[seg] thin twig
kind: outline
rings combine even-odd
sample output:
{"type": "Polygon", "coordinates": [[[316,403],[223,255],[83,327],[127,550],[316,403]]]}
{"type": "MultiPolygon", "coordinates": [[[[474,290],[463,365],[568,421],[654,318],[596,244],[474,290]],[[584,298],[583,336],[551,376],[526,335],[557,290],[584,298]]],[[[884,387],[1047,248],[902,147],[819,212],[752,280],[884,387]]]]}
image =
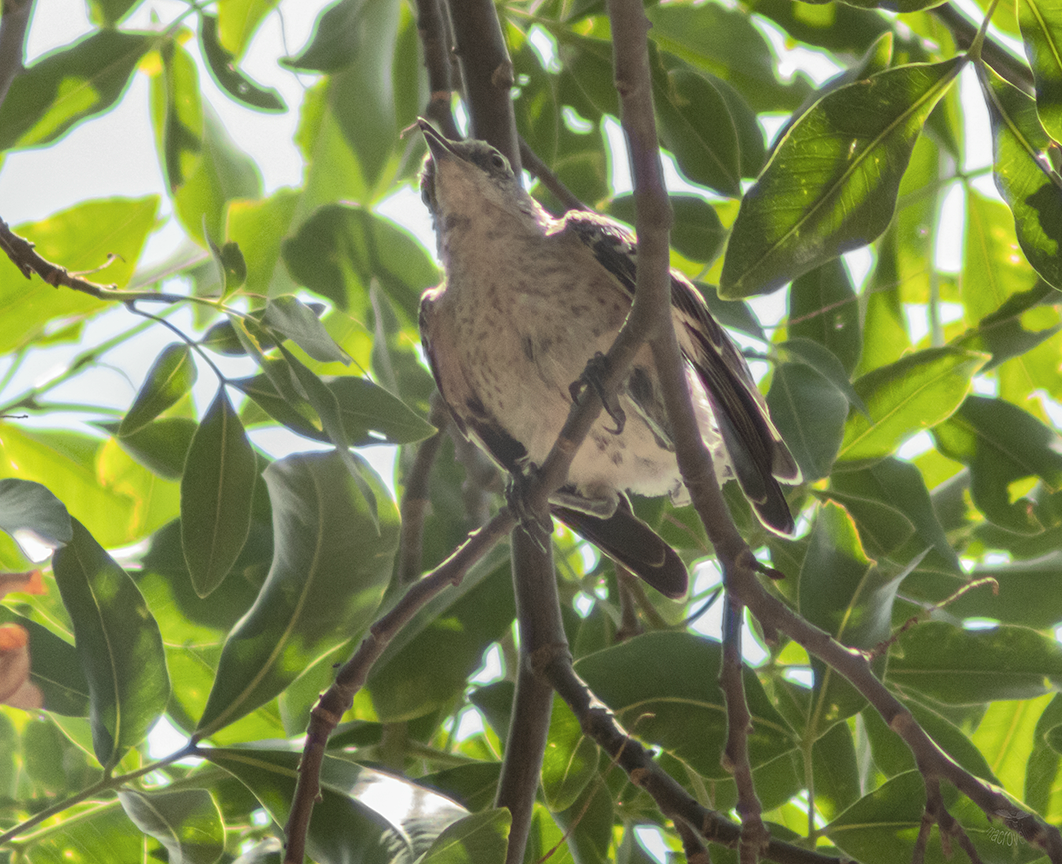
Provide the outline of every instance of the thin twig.
{"type": "Polygon", "coordinates": [[[401,508],[401,532],[398,557],[397,580],[399,585],[410,585],[419,576],[422,562],[423,530],[429,506],[429,481],[436,456],[447,431],[449,417],[445,404],[437,394],[433,394],[429,421],[439,430],[419,445],[412,465],[405,479],[401,508]]]}
{"type": "Polygon", "coordinates": [[[748,750],[748,734],[751,727],[751,715],[747,706],[742,676],[741,636],[743,607],[727,593],[724,606],[723,654],[720,676],[720,685],[725,697],[728,724],[727,737],[724,753],[724,767],[733,775],[737,789],[737,801],[736,808],[741,820],[742,827],[739,857],[741,864],[755,864],[770,837],[762,821],[762,808],[755,790],[748,750]]]}
{"type": "Polygon", "coordinates": [[[527,170],[564,205],[566,210],[589,210],[586,206],[557,176],[521,136],[520,141],[520,150],[523,166],[527,170]]]}
{"type": "MultiPolygon", "coordinates": [[[[557,692],[579,720],[582,731],[610,755],[627,774],[631,783],[651,796],[663,815],[677,824],[681,822],[694,828],[705,840],[737,849],[741,836],[741,827],[724,816],[699,804],[679,783],[665,772],[653,759],[652,753],[624,730],[608,707],[601,703],[574,671],[569,658],[557,652],[543,670],[557,692]]],[[[769,840],[764,854],[767,859],[782,864],[841,864],[849,859],[823,854],[775,840],[769,840]]]]}
{"type": "Polygon", "coordinates": [[[393,638],[417,611],[447,586],[459,584],[468,570],[488,552],[516,523],[509,509],[503,509],[483,528],[475,532],[445,561],[411,587],[392,609],[373,624],[352,657],[338,671],[335,682],[320,698],[312,710],[292,805],[286,829],[287,842],[285,864],[303,864],[306,836],[315,801],[320,791],[319,778],[328,739],[343,715],[353,703],[353,698],[363,685],[372,666],[393,638]]]}
{"type": "Polygon", "coordinates": [[[429,101],[424,114],[448,139],[455,140],[460,137],[451,108],[453,98],[452,67],[447,22],[445,15],[446,10],[439,0],[416,0],[418,32],[424,56],[424,65],[428,73],[429,91],[429,101]]]}

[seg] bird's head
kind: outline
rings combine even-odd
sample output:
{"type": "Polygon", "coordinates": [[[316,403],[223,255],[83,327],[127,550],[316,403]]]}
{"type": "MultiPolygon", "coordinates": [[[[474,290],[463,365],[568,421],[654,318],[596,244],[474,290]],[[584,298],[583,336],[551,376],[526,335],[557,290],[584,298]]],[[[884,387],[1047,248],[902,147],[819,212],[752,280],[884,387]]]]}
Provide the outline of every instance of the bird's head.
{"type": "Polygon", "coordinates": [[[498,218],[495,208],[536,229],[545,213],[538,204],[524,189],[513,171],[507,158],[497,149],[484,141],[472,140],[453,141],[446,138],[424,119],[418,119],[418,125],[428,145],[429,154],[422,172],[420,185],[423,200],[433,216],[437,230],[445,229],[454,217],[460,220],[467,218],[498,218]]]}

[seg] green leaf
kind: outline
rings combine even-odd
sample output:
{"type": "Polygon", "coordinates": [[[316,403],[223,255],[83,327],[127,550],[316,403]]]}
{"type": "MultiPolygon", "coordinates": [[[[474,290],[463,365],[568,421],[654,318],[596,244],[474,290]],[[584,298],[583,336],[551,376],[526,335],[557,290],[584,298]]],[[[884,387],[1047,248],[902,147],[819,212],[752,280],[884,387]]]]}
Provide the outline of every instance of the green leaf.
{"type": "Polygon", "coordinates": [[[204,124],[202,103],[195,64],[189,53],[172,40],[164,43],[160,51],[163,62],[163,72],[152,79],[151,104],[158,151],[169,190],[174,193],[185,184],[196,168],[202,156],[204,124]]]}
{"type": "Polygon", "coordinates": [[[853,507],[851,497],[866,502],[874,502],[888,509],[891,514],[899,514],[915,528],[918,538],[914,548],[918,552],[931,547],[956,575],[962,570],[957,556],[948,539],[934,509],[922,472],[909,462],[889,457],[862,471],[837,473],[831,477],[830,492],[850,496],[846,506],[851,508],[862,533],[865,525],[872,530],[870,513],[860,513],[858,506],[853,507]]]}
{"type": "MultiPolygon", "coordinates": [[[[199,424],[187,417],[169,417],[150,422],[131,435],[117,438],[119,445],[139,463],[153,472],[167,479],[178,479],[182,476],[188,450],[199,424]]],[[[120,423],[109,422],[96,424],[110,433],[117,435],[120,423]]]]}
{"type": "Polygon", "coordinates": [[[79,659],[89,686],[93,746],[97,760],[107,768],[116,765],[127,749],[141,742],[165,708],[170,690],[160,629],[132,580],[76,519],[73,523],[73,540],[53,555],[53,571],[64,605],[72,620],[79,659]]]}
{"type": "Polygon", "coordinates": [[[349,365],[350,356],[340,348],[324,328],[314,311],[292,294],[269,299],[266,306],[263,323],[284,336],[292,340],[312,358],[321,362],[341,362],[349,365]]]}
{"type": "Polygon", "coordinates": [[[461,585],[440,594],[425,606],[396,636],[374,666],[369,676],[368,687],[377,716],[384,722],[398,722],[415,718],[451,705],[468,686],[468,679],[482,663],[483,654],[490,644],[503,636],[515,616],[509,561],[496,564],[497,558],[492,556],[464,578],[461,585]],[[446,657],[446,664],[438,663],[439,657],[446,657]]]}
{"type": "Polygon", "coordinates": [[[153,37],[148,34],[123,32],[111,29],[104,29],[46,56],[16,76],[0,109],[0,151],[41,146],[57,139],[81,121],[106,111],[122,96],[142,56],[152,45],[153,37]]]}
{"type": "Polygon", "coordinates": [[[299,385],[319,417],[325,432],[335,447],[335,451],[351,475],[369,507],[369,514],[375,523],[377,511],[376,497],[370,485],[362,476],[358,463],[351,453],[337,398],[321,379],[304,365],[280,344],[279,350],[291,370],[294,380],[299,385]]]}
{"type": "MultiPolygon", "coordinates": [[[[156,195],[139,199],[113,199],[84,202],[41,221],[15,226],[14,232],[34,243],[39,254],[48,260],[59,263],[72,272],[95,270],[105,265],[105,269],[88,278],[125,287],[133,273],[148,235],[154,226],[159,200],[156,195]]],[[[27,281],[5,254],[0,259],[0,354],[8,354],[13,349],[42,337],[55,321],[97,314],[105,308],[97,299],[82,293],[64,289],[58,290],[37,277],[27,281]]]]}
{"type": "Polygon", "coordinates": [[[199,40],[204,58],[216,83],[227,93],[237,101],[256,109],[267,112],[282,112],[286,110],[286,106],[276,90],[259,85],[235,67],[235,53],[230,51],[219,41],[218,24],[218,17],[200,12],[199,40]]]}
{"type": "MultiPolygon", "coordinates": [[[[882,558],[896,551],[914,535],[915,531],[913,524],[900,509],[876,499],[846,492],[832,488],[828,490],[813,490],[813,494],[825,501],[832,501],[844,507],[855,521],[861,541],[869,555],[876,559],[882,558]]],[[[839,472],[834,479],[846,477],[848,472],[839,472]]]]}
{"type": "Polygon", "coordinates": [[[368,203],[372,196],[371,190],[380,185],[397,139],[393,76],[394,48],[398,33],[399,7],[395,4],[380,4],[357,0],[339,0],[324,11],[316,23],[311,43],[296,57],[281,60],[282,64],[293,69],[334,73],[329,84],[331,113],[348,145],[355,155],[365,192],[358,200],[368,203]]]}
{"type": "Polygon", "coordinates": [[[1020,0],[1017,4],[1019,22],[1025,49],[1034,76],[1037,111],[1041,122],[1050,136],[1057,141],[1062,139],[1062,18],[1057,0],[1020,0]]]}
{"type": "Polygon", "coordinates": [[[147,374],[135,400],[118,427],[118,436],[131,436],[142,429],[191,390],[197,379],[197,368],[188,345],[182,341],[167,346],[158,356],[147,374]]]}
{"type": "MultiPolygon", "coordinates": [[[[823,833],[848,855],[862,864],[889,864],[912,860],[926,803],[925,785],[919,771],[909,771],[891,779],[859,800],[823,829],[823,833]]],[[[1006,830],[990,822],[983,813],[949,785],[942,785],[943,801],[947,811],[961,824],[984,864],[1025,864],[1040,857],[1040,851],[1020,841],[1008,840],[1006,830]]],[[[925,864],[944,864],[954,857],[945,855],[936,836],[923,846],[925,864]]]]}
{"type": "Polygon", "coordinates": [[[775,369],[767,399],[771,417],[794,456],[806,480],[812,481],[829,475],[840,445],[848,409],[848,401],[840,391],[810,366],[794,363],[783,363],[775,369]]]}
{"type": "Polygon", "coordinates": [[[1048,161],[1048,149],[1053,145],[1038,118],[1033,100],[980,63],[978,71],[992,123],[995,161],[995,182],[998,190],[1013,212],[1019,243],[1029,262],[1052,287],[1062,289],[1062,178],[1048,161]]]}
{"type": "Polygon", "coordinates": [[[1013,531],[1032,533],[1042,529],[1027,498],[1013,500],[1009,484],[1026,477],[1039,477],[1052,489],[1062,488],[1062,458],[1058,434],[1026,411],[1004,400],[970,396],[953,416],[932,430],[939,450],[948,457],[969,466],[971,474],[971,495],[974,503],[992,521],[1013,531]]]}
{"type": "Polygon", "coordinates": [[[1045,814],[1051,811],[1050,798],[1056,786],[1062,764],[1061,749],[1050,746],[1062,729],[1062,698],[1057,693],[1050,703],[1040,716],[1033,734],[1033,749],[1029,756],[1022,799],[1037,812],[1045,814]]]}
{"type": "Polygon", "coordinates": [[[277,5],[278,0],[219,0],[217,5],[219,42],[224,49],[236,57],[241,57],[265,16],[277,5]]]}
{"type": "Polygon", "coordinates": [[[894,686],[915,689],[944,704],[959,705],[1001,700],[1032,699],[1058,688],[1062,680],[1062,647],[1053,639],[1027,628],[1005,625],[994,629],[967,631],[942,622],[925,622],[902,634],[890,654],[886,680],[894,686]]]}
{"type": "Polygon", "coordinates": [[[912,64],[890,69],[827,94],[796,122],[779,143],[756,185],[745,194],[732,232],[720,280],[720,295],[732,299],[771,291],[828,260],[877,239],[892,218],[900,182],[925,119],[966,63],[961,55],[937,64],[912,64]]]}
{"type": "Polygon", "coordinates": [[[564,811],[572,806],[598,772],[599,752],[596,742],[584,735],[578,720],[564,701],[554,698],[549,729],[549,735],[541,771],[541,780],[546,804],[552,812],[564,811]]]}
{"type": "MultiPolygon", "coordinates": [[[[720,644],[684,633],[655,632],[639,636],[617,646],[587,656],[575,663],[576,672],[636,737],[657,744],[707,778],[721,778],[729,776],[719,764],[726,738],[726,711],[718,680],[722,652],[720,644]]],[[[753,671],[746,668],[743,675],[753,728],[748,740],[751,763],[757,767],[793,749],[789,728],[768,699],[753,671]]]]}
{"type": "Polygon", "coordinates": [[[94,23],[112,26],[119,23],[133,8],[139,4],[140,0],[89,0],[90,16],[94,23]]]}
{"type": "MultiPolygon", "coordinates": [[[[62,819],[51,830],[42,832],[27,846],[20,847],[21,854],[36,864],[61,864],[75,860],[82,864],[111,864],[118,861],[143,861],[144,838],[133,827],[116,799],[105,802],[96,802],[77,813],[77,818],[62,819]]],[[[51,755],[54,760],[56,755],[53,750],[51,755]]]]}
{"type": "Polygon", "coordinates": [[[109,546],[125,545],[139,538],[140,517],[133,499],[109,482],[101,482],[98,460],[102,446],[98,440],[78,433],[55,430],[24,430],[9,422],[3,426],[3,445],[0,449],[0,474],[36,481],[48,488],[63,502],[67,502],[72,516],[90,524],[96,537],[109,546]]]}
{"type": "Polygon", "coordinates": [[[1013,701],[998,701],[988,705],[971,739],[993,769],[996,778],[995,782],[1016,797],[1022,794],[1028,761],[1034,747],[1034,733],[1040,717],[1053,699],[1053,695],[1049,693],[1037,699],[1013,701]]]}
{"type": "Polygon", "coordinates": [[[970,571],[967,578],[972,582],[983,579],[994,580],[967,591],[947,605],[947,611],[960,619],[971,617],[993,619],[1009,624],[1018,624],[1040,630],[1052,628],[1062,620],[1062,553],[1056,551],[1039,558],[1027,561],[1016,561],[1001,565],[977,566],[970,571]]]}
{"type": "Polygon", "coordinates": [[[973,376],[987,360],[986,355],[948,347],[926,349],[906,356],[895,362],[871,371],[854,382],[855,389],[867,407],[870,417],[851,410],[847,421],[838,459],[849,468],[860,468],[888,456],[907,438],[918,431],[935,426],[951,415],[965,399],[973,376]]]}
{"type": "MultiPolygon", "coordinates": [[[[801,615],[848,647],[860,649],[871,649],[889,637],[893,605],[899,585],[906,573],[874,562],[866,557],[853,521],[843,508],[827,502],[819,511],[800,573],[799,590],[799,606],[801,615]]],[[[834,723],[861,710],[866,701],[849,683],[817,658],[812,658],[812,665],[815,675],[813,707],[809,710],[810,735],[820,736],[834,723]]]]}
{"type": "Polygon", "coordinates": [[[375,278],[409,321],[416,321],[420,293],[438,281],[438,271],[423,248],[412,236],[389,221],[360,208],[343,205],[327,205],[318,209],[300,228],[296,235],[283,242],[283,257],[293,277],[301,284],[331,300],[342,310],[367,309],[370,282],[375,278]]]}
{"type": "Polygon", "coordinates": [[[270,289],[274,282],[284,291],[294,290],[294,284],[280,260],[281,242],[289,230],[299,202],[299,194],[293,189],[281,188],[262,201],[239,200],[231,202],[227,210],[226,229],[228,238],[239,245],[246,262],[246,291],[271,296],[279,292],[270,289]]]}
{"type": "MultiPolygon", "coordinates": [[[[769,42],[744,10],[714,4],[695,6],[680,4],[655,4],[646,8],[646,15],[652,23],[652,40],[662,48],[726,82],[749,99],[756,112],[791,112],[797,108],[810,91],[807,79],[799,72],[792,83],[781,84],[775,70],[775,61],[769,42]]],[[[758,166],[743,176],[754,176],[758,171],[758,166]]],[[[756,12],[765,4],[759,3],[756,12]]],[[[743,157],[748,155],[743,147],[743,157]]]]}
{"type": "MultiPolygon", "coordinates": [[[[997,785],[998,781],[981,752],[959,728],[936,711],[909,697],[903,702],[911,711],[918,723],[942,749],[961,766],[975,775],[997,785]]],[[[887,778],[916,768],[914,757],[910,749],[883,720],[877,710],[869,706],[861,713],[866,729],[875,765],[887,778]]]]}
{"type": "Polygon", "coordinates": [[[675,156],[684,173],[692,180],[732,198],[740,197],[741,154],[735,126],[726,102],[710,79],[681,63],[678,68],[667,70],[658,64],[653,67],[653,102],[658,116],[659,132],[663,143],[675,156]]]}
{"type": "MultiPolygon", "coordinates": [[[[321,770],[321,798],[316,802],[307,837],[308,857],[323,864],[346,861],[362,864],[393,864],[397,861],[412,861],[427,850],[444,829],[467,815],[467,811],[442,796],[414,783],[341,759],[325,755],[321,770]]],[[[247,786],[277,824],[285,825],[294,792],[300,752],[246,748],[212,748],[203,750],[203,757],[225,769],[247,786]]]]}
{"type": "MultiPolygon", "coordinates": [[[[9,478],[0,480],[0,528],[18,542],[29,541],[34,547],[44,547],[51,551],[71,541],[73,535],[70,516],[64,504],[43,485],[27,480],[9,478]]],[[[38,556],[26,554],[33,560],[41,560],[38,556]]]]}
{"type": "Polygon", "coordinates": [[[314,26],[309,43],[298,56],[287,58],[281,62],[289,68],[327,73],[338,71],[354,61],[361,38],[360,30],[364,27],[366,0],[337,0],[322,12],[314,26]]]}
{"type": "Polygon", "coordinates": [[[264,473],[273,509],[275,554],[272,567],[255,603],[227,637],[214,684],[196,736],[204,738],[276,696],[318,657],[357,637],[372,619],[390,575],[399,532],[398,512],[382,485],[366,465],[362,470],[374,489],[379,508],[379,533],[374,527],[368,508],[341,459],[335,454],[297,454],[275,462],[264,473]]]}
{"type": "Polygon", "coordinates": [[[222,385],[203,418],[189,448],[181,483],[181,536],[184,555],[193,584],[199,596],[206,597],[220,584],[231,569],[246,541],[250,525],[252,496],[257,474],[255,454],[222,385]]]}
{"type": "MultiPolygon", "coordinates": [[[[403,444],[414,443],[432,435],[436,430],[395,396],[367,378],[327,376],[321,379],[336,397],[348,441],[351,446],[358,447],[384,443],[403,444]]],[[[304,401],[295,405],[280,396],[267,376],[263,375],[228,382],[248,396],[274,419],[302,436],[323,442],[330,442],[328,435],[316,425],[311,405],[304,401]]]]}
{"type": "Polygon", "coordinates": [[[118,791],[118,799],[126,813],[142,832],[155,838],[167,850],[170,862],[185,864],[213,864],[220,858],[224,848],[225,831],[220,812],[210,793],[205,789],[186,789],[145,793],[126,788],[118,791]]]}
{"type": "Polygon", "coordinates": [[[206,247],[208,238],[223,238],[223,219],[226,203],[233,198],[255,198],[261,194],[261,179],[255,162],[237,147],[210,106],[203,104],[195,64],[189,53],[172,40],[162,46],[163,72],[151,80],[151,110],[157,149],[177,216],[189,236],[206,247]]]}
{"type": "Polygon", "coordinates": [[[1020,253],[1013,227],[1013,217],[1007,207],[1000,202],[987,199],[970,190],[967,194],[967,215],[964,242],[963,276],[961,286],[965,320],[971,327],[1002,308],[1014,297],[1032,290],[1037,281],[1036,273],[1020,253]]]}
{"type": "Polygon", "coordinates": [[[506,808],[496,808],[469,815],[446,827],[423,856],[417,860],[417,864],[501,864],[505,861],[512,813],[506,808]]]}
{"type": "Polygon", "coordinates": [[[780,343],[778,347],[789,353],[794,360],[801,362],[813,369],[823,378],[839,390],[851,406],[865,415],[869,412],[850,382],[847,371],[839,359],[826,347],[814,341],[801,337],[795,337],[780,343]]]}
{"type": "Polygon", "coordinates": [[[862,346],[859,307],[856,295],[846,268],[839,259],[834,259],[804,274],[793,281],[789,295],[789,318],[786,325],[790,338],[809,339],[826,347],[839,359],[848,373],[852,372],[858,362],[862,346]]]}
{"type": "Polygon", "coordinates": [[[234,242],[227,242],[219,247],[207,234],[206,239],[211,253],[211,257],[217,269],[218,279],[221,285],[221,297],[226,296],[243,285],[247,277],[247,266],[243,255],[238,244],[234,242]]]}

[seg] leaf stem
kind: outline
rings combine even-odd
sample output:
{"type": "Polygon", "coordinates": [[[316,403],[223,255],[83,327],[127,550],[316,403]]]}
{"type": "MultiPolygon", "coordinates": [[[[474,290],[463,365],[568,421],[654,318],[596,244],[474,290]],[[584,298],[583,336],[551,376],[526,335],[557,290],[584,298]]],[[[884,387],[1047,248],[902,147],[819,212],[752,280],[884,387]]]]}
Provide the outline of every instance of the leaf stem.
{"type": "Polygon", "coordinates": [[[179,760],[199,753],[195,742],[189,741],[186,745],[168,756],[126,774],[103,778],[80,792],[43,810],[0,835],[0,846],[33,827],[81,802],[86,800],[100,793],[116,789],[122,785],[179,760]]]}

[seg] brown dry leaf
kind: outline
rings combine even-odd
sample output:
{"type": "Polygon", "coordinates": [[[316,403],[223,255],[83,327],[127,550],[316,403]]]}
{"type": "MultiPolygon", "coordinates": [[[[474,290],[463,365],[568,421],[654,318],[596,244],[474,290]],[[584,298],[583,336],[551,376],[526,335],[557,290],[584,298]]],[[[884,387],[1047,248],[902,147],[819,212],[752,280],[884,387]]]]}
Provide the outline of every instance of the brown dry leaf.
{"type": "Polygon", "coordinates": [[[26,629],[14,624],[0,625],[0,703],[26,710],[39,709],[43,707],[43,698],[41,692],[29,679],[30,673],[29,637],[26,629]]]}
{"type": "Polygon", "coordinates": [[[43,583],[41,570],[11,573],[0,573],[0,598],[10,592],[17,592],[33,594],[44,594],[47,590],[43,583]]]}

